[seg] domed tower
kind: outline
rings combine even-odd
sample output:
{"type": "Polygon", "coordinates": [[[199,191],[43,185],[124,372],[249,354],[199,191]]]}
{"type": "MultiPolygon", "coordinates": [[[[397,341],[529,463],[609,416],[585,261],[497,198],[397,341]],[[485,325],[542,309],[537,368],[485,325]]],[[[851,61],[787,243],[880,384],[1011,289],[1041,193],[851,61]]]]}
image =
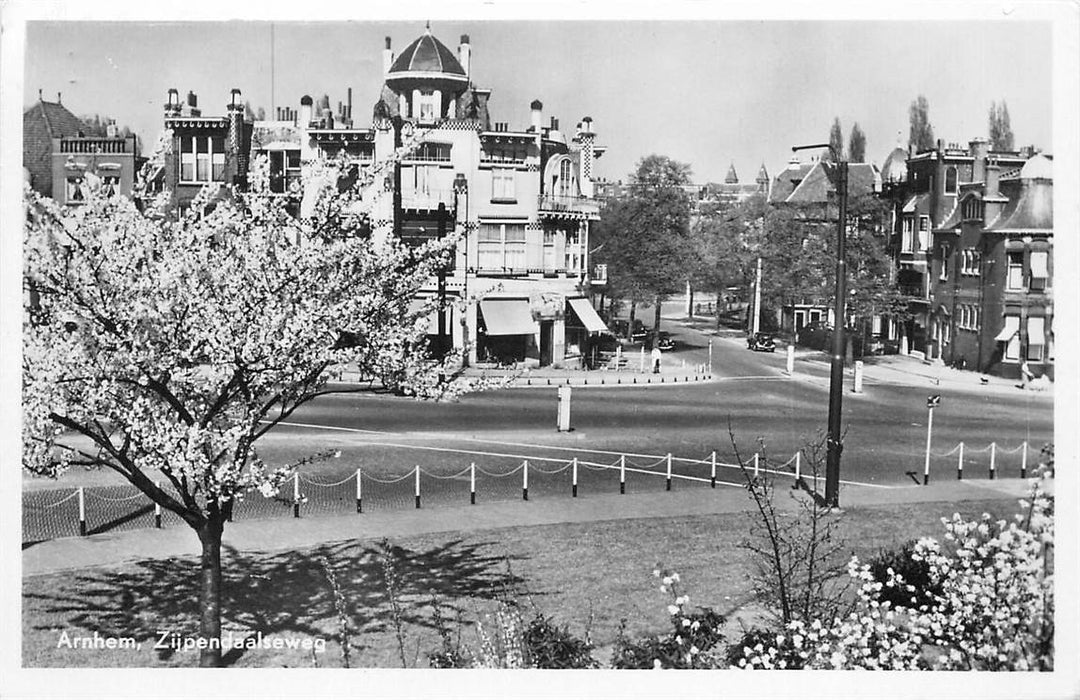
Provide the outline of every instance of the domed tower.
{"type": "Polygon", "coordinates": [[[897,147],[887,156],[882,167],[881,174],[882,182],[888,184],[897,184],[906,182],[907,178],[907,151],[902,148],[897,147]]]}
{"type": "MultiPolygon", "coordinates": [[[[453,52],[432,35],[429,24],[424,35],[413,42],[391,62],[386,73],[385,84],[397,97],[399,116],[422,123],[434,123],[445,117],[454,116],[454,108],[457,99],[469,86],[468,72],[453,52]]],[[[463,35],[461,56],[464,61],[469,62],[468,37],[463,35]]],[[[389,39],[387,39],[386,57],[392,58],[389,39]]]]}

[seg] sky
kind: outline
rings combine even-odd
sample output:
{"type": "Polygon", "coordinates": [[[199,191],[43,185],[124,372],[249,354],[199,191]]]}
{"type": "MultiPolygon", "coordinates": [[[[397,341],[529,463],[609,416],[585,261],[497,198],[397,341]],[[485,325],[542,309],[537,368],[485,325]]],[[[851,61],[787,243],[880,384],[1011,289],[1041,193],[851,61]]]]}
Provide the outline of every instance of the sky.
{"type": "MultiPolygon", "coordinates": [[[[1006,101],[1017,146],[1031,144],[1051,153],[1051,25],[1044,21],[1017,20],[849,21],[721,21],[717,20],[635,21],[614,18],[596,21],[432,19],[431,33],[455,52],[462,33],[471,36],[473,83],[493,90],[489,105],[493,121],[508,122],[512,130],[529,126],[529,103],[538,97],[544,104],[544,124],[555,115],[566,132],[588,114],[607,153],[597,162],[600,177],[624,180],[640,158],[656,152],[690,164],[695,182],[721,181],[733,164],[742,182],[752,182],[763,162],[774,176],[791,159],[791,146],[826,141],[834,116],[840,119],[846,141],[856,121],[867,136],[867,159],[880,165],[895,145],[907,146],[909,104],[920,94],[927,97],[936,137],[963,144],[987,133],[987,114],[992,101],[1006,101]]],[[[301,96],[329,94],[333,106],[352,88],[356,123],[367,127],[381,84],[383,37],[390,36],[396,55],[426,30],[424,18],[387,22],[212,21],[208,22],[31,21],[26,24],[24,109],[37,101],[39,88],[49,102],[62,92],[62,103],[77,115],[100,113],[132,128],[149,145],[162,128],[162,108],[168,88],[195,92],[205,115],[223,114],[232,87],[255,107],[298,106],[301,96]]]]}

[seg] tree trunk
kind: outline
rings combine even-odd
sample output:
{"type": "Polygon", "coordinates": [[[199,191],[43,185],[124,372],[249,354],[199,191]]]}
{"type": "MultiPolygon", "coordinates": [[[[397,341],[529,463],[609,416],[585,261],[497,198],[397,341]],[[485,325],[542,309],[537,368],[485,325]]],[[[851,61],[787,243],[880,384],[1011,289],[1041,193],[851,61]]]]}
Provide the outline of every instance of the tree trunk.
{"type": "Polygon", "coordinates": [[[694,315],[694,294],[692,285],[688,285],[688,308],[687,315],[689,319],[693,319],[694,315]]]}
{"type": "Polygon", "coordinates": [[[206,646],[200,649],[200,667],[220,667],[222,663],[222,655],[220,646],[221,632],[221,584],[222,578],[221,555],[221,547],[223,524],[219,518],[210,518],[198,532],[202,546],[200,580],[200,619],[199,636],[206,646]]]}
{"type": "Polygon", "coordinates": [[[636,301],[632,300],[630,302],[629,320],[626,340],[630,341],[633,333],[635,319],[636,317],[636,301]]]}
{"type": "MultiPolygon", "coordinates": [[[[716,295],[715,311],[716,315],[715,322],[716,328],[718,331],[721,327],[721,306],[723,298],[723,293],[719,290],[716,295]]],[[[724,310],[726,311],[726,307],[724,310]]]]}
{"type": "Polygon", "coordinates": [[[657,296],[655,301],[654,320],[654,331],[659,331],[661,323],[661,312],[662,298],[659,296],[657,296]]]}

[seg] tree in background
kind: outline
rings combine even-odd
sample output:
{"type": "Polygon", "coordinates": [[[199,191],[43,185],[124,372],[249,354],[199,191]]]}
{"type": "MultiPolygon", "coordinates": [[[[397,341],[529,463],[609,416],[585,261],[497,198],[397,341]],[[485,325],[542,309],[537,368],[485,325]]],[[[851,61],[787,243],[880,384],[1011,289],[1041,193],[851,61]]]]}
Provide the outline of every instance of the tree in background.
{"type": "Polygon", "coordinates": [[[909,145],[916,153],[930,150],[934,148],[935,144],[933,129],[928,117],[929,109],[928,101],[925,96],[919,95],[911,104],[909,108],[909,145]]]}
{"type": "Polygon", "coordinates": [[[270,466],[255,451],[260,439],[304,404],[334,390],[327,383],[344,363],[354,363],[363,375],[381,379],[383,388],[423,398],[447,398],[466,386],[443,380],[455,358],[440,363],[427,357],[425,318],[434,308],[409,309],[415,293],[452,252],[453,236],[409,251],[396,242],[378,243],[365,234],[364,201],[386,174],[375,166],[361,183],[340,193],[343,163],[313,175],[320,188],[310,216],[297,220],[269,189],[268,162],[256,160],[249,192],[230,188],[212,201],[208,189],[179,220],[165,214],[166,196],[145,196],[143,212],[127,197],[109,196],[91,181],[86,202],[78,208],[62,207],[25,189],[24,276],[38,301],[25,315],[23,357],[23,467],[33,473],[55,477],[73,465],[112,468],[159,506],[177,514],[200,538],[202,555],[192,575],[200,580],[199,636],[209,641],[200,652],[200,666],[220,666],[222,594],[221,535],[239,499],[274,495],[299,465],[270,466]]]}
{"type": "Polygon", "coordinates": [[[265,109],[260,106],[257,110],[253,109],[249,101],[245,101],[244,106],[244,115],[246,121],[264,121],[266,117],[265,109]]]}
{"type": "Polygon", "coordinates": [[[756,256],[752,243],[758,233],[765,210],[765,198],[758,195],[729,209],[704,212],[692,225],[690,237],[693,253],[688,260],[688,268],[691,278],[692,288],[716,295],[716,323],[719,328],[725,309],[722,302],[725,291],[730,287],[746,287],[748,291],[754,279],[756,256]]]}
{"type": "Polygon", "coordinates": [[[844,147],[842,129],[839,118],[835,116],[830,132],[829,140],[830,148],[826,154],[824,154],[824,159],[831,162],[838,158],[843,160],[844,156],[844,147]]]}
{"type": "Polygon", "coordinates": [[[632,327],[637,303],[655,302],[654,329],[660,329],[660,304],[666,298],[678,292],[687,278],[686,262],[692,252],[690,241],[690,202],[684,187],[690,183],[690,165],[656,154],[641,159],[630,177],[629,194],[608,203],[594,232],[597,245],[594,261],[607,264],[611,296],[629,299],[632,327]]]}
{"type": "Polygon", "coordinates": [[[988,128],[990,144],[990,149],[996,151],[1011,151],[1014,147],[1014,136],[1011,127],[1009,114],[1006,102],[1002,100],[1000,104],[992,102],[989,112],[988,121],[988,128]]]}
{"type": "Polygon", "coordinates": [[[849,140],[849,161],[855,163],[865,163],[866,136],[857,122],[853,125],[849,140]]]}

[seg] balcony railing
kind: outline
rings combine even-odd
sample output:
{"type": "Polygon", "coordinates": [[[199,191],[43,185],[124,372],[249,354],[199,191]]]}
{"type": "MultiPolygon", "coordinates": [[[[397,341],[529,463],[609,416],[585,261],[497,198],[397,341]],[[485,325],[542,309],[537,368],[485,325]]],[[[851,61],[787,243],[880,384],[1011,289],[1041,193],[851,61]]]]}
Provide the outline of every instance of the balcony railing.
{"type": "Polygon", "coordinates": [[[453,208],[455,195],[453,189],[433,189],[429,190],[403,190],[401,194],[401,207],[412,209],[437,209],[440,203],[445,205],[449,209],[453,208]]]}
{"type": "Polygon", "coordinates": [[[102,138],[84,137],[80,138],[61,138],[59,152],[66,154],[125,154],[133,152],[130,147],[130,140],[123,138],[102,138]]]}
{"type": "Polygon", "coordinates": [[[600,210],[595,199],[586,197],[557,194],[540,194],[538,200],[539,211],[559,212],[596,213],[600,210]]]}

